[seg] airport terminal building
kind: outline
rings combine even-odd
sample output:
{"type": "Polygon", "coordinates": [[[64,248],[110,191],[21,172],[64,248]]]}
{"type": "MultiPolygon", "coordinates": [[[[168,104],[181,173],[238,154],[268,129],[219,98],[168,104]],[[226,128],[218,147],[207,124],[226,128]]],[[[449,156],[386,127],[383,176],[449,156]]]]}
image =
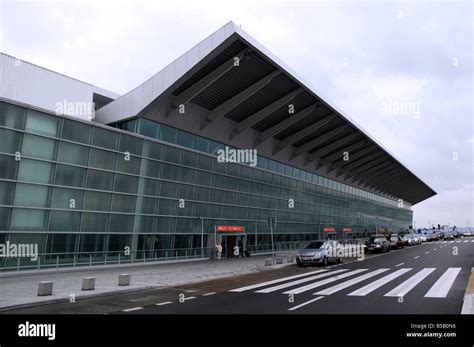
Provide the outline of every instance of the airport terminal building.
{"type": "Polygon", "coordinates": [[[210,256],[216,244],[222,244],[226,256],[239,243],[252,253],[268,251],[271,247],[271,232],[267,224],[268,217],[276,217],[277,225],[272,230],[276,249],[291,249],[309,240],[329,237],[339,239],[353,238],[383,230],[388,232],[408,229],[412,222],[411,206],[437,194],[348,117],[235,24],[230,22],[130,92],[120,95],[0,53],[0,244],[37,244],[40,256],[35,262],[28,258],[0,258],[0,269],[31,268],[139,262],[210,256]]]}

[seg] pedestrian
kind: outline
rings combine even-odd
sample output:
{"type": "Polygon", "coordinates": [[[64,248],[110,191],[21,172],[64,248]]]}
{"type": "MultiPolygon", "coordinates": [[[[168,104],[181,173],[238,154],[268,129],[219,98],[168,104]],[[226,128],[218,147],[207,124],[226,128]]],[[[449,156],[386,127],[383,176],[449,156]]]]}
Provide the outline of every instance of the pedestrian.
{"type": "Polygon", "coordinates": [[[222,250],[222,246],[221,244],[217,244],[216,247],[216,249],[217,259],[221,259],[222,250]]]}

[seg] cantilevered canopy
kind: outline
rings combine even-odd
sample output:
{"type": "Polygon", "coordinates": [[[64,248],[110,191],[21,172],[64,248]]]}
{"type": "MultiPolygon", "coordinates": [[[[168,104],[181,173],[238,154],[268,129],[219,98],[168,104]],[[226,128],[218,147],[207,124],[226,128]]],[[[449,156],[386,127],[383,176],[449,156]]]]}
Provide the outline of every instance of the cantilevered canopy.
{"type": "Polygon", "coordinates": [[[151,118],[166,124],[221,142],[241,148],[257,148],[259,155],[281,162],[345,183],[384,195],[400,198],[414,204],[435,195],[434,191],[411,172],[392,155],[318,92],[311,87],[247,34],[231,22],[189,51],[136,89],[112,102],[97,112],[97,121],[105,123],[111,123],[138,115],[151,118]],[[186,110],[185,115],[179,113],[180,106],[186,110]]]}

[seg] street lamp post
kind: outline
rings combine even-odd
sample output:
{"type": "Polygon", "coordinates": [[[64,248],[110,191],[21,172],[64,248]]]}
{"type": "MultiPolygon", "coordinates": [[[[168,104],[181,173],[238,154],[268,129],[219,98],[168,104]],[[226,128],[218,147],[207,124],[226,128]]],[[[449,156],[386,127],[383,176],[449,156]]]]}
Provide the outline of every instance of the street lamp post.
{"type": "Polygon", "coordinates": [[[201,221],[201,257],[205,256],[204,255],[204,227],[203,225],[204,219],[203,217],[199,217],[199,218],[201,221]]]}

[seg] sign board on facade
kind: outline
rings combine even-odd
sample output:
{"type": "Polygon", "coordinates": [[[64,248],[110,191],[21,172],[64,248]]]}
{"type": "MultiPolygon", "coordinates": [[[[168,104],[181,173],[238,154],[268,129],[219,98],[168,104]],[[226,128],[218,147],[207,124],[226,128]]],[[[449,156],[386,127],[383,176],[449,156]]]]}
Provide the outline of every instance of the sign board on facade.
{"type": "Polygon", "coordinates": [[[324,228],[323,231],[326,232],[336,232],[336,229],[334,228],[330,227],[328,228],[324,228]]]}
{"type": "Polygon", "coordinates": [[[231,226],[221,225],[217,225],[216,227],[216,231],[219,232],[245,232],[245,227],[241,226],[231,226]]]}

